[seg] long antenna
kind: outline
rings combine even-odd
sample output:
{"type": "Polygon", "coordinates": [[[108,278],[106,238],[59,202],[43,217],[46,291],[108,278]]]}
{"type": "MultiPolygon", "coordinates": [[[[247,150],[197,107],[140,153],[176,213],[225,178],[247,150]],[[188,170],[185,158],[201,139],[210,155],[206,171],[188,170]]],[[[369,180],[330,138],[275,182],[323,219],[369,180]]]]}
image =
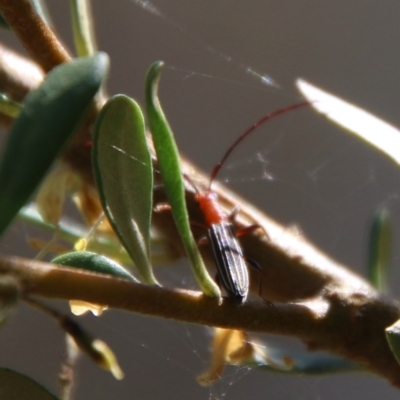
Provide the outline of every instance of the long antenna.
{"type": "Polygon", "coordinates": [[[183,173],[184,178],[190,183],[195,190],[196,193],[199,194],[199,191],[197,187],[193,181],[190,177],[190,176],[185,173],[183,173]]]}
{"type": "Polygon", "coordinates": [[[302,107],[307,106],[312,103],[308,101],[304,101],[285,108],[279,109],[270,113],[271,114],[266,115],[256,122],[251,126],[242,134],[238,137],[235,141],[228,149],[223,156],[219,163],[213,168],[212,173],[210,178],[209,189],[210,190],[212,184],[223,165],[229,156],[236,147],[250,134],[254,131],[262,124],[280,115],[302,107]]]}

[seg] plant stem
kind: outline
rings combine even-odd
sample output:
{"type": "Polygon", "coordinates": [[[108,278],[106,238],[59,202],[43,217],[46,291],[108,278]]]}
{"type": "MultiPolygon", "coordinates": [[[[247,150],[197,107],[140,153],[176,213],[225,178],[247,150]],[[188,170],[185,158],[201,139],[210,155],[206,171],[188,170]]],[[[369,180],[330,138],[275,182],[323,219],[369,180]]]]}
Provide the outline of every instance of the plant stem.
{"type": "Polygon", "coordinates": [[[48,72],[56,66],[71,59],[69,55],[50,28],[44,22],[36,12],[30,0],[0,0],[0,11],[2,15],[19,39],[22,44],[34,61],[38,63],[45,72],[48,72]]]}
{"type": "Polygon", "coordinates": [[[84,56],[93,55],[96,50],[96,46],[93,25],[93,21],[90,0],[70,0],[70,6],[72,17],[72,22],[76,52],[78,56],[84,56]]]}
{"type": "Polygon", "coordinates": [[[390,301],[371,289],[368,293],[358,288],[348,287],[346,291],[326,290],[323,296],[308,302],[270,304],[261,301],[251,302],[238,306],[228,300],[223,301],[222,305],[218,305],[218,300],[207,297],[198,292],[168,289],[154,286],[133,283],[103,275],[90,273],[74,269],[63,268],[50,264],[13,257],[0,258],[0,274],[10,275],[18,280],[24,295],[38,295],[50,298],[82,300],[138,313],[211,326],[294,336],[304,341],[311,350],[325,350],[361,364],[370,370],[388,379],[391,383],[400,388],[400,366],[392,354],[386,341],[384,329],[400,318],[400,311],[398,303],[390,301]]]}

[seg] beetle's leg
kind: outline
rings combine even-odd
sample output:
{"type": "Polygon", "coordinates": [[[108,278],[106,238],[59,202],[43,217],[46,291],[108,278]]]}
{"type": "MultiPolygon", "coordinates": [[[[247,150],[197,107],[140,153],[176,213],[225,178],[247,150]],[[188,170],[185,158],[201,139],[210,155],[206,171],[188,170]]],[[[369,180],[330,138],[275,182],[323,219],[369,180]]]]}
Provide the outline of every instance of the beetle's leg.
{"type": "MultiPolygon", "coordinates": [[[[160,203],[153,207],[153,212],[158,212],[156,213],[163,212],[171,211],[171,207],[170,204],[166,203],[160,203]]],[[[208,229],[206,225],[194,221],[190,221],[190,225],[193,227],[201,229],[206,230],[208,229]]]]}
{"type": "Polygon", "coordinates": [[[234,223],[238,214],[240,210],[240,208],[239,206],[235,206],[231,211],[228,217],[229,221],[232,223],[234,223]]]}
{"type": "MultiPolygon", "coordinates": [[[[267,239],[271,239],[270,238],[264,227],[258,224],[252,224],[248,226],[237,230],[236,233],[236,237],[238,237],[246,235],[251,233],[259,228],[263,230],[267,239]]],[[[229,221],[234,224],[237,216],[241,208],[237,206],[232,209],[232,210],[228,217],[229,221]]]]}
{"type": "Polygon", "coordinates": [[[197,242],[199,246],[201,246],[209,244],[209,240],[208,237],[204,236],[200,238],[197,242]]]}
{"type": "Polygon", "coordinates": [[[249,258],[246,257],[245,260],[254,270],[260,272],[262,269],[260,265],[256,260],[249,258]]]}
{"type": "Polygon", "coordinates": [[[240,237],[249,234],[258,229],[263,229],[267,237],[269,238],[269,237],[262,226],[258,224],[254,224],[247,226],[237,230],[236,233],[236,237],[240,237]]]}
{"type": "Polygon", "coordinates": [[[171,211],[171,207],[170,204],[166,203],[159,203],[153,207],[153,212],[160,212],[171,211]]]}
{"type": "Polygon", "coordinates": [[[259,283],[258,294],[265,303],[270,306],[273,306],[273,303],[263,297],[262,292],[262,286],[261,271],[262,269],[258,262],[256,260],[249,258],[245,258],[246,261],[250,267],[254,270],[258,272],[259,276],[259,283]]]}

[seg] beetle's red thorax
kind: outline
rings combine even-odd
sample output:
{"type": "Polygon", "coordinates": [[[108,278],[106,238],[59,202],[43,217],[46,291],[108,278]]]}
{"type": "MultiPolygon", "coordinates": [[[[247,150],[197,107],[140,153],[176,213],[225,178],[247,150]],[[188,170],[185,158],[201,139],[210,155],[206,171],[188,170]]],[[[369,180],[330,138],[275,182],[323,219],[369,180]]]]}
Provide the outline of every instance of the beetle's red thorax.
{"type": "Polygon", "coordinates": [[[206,220],[207,227],[214,224],[218,224],[224,221],[226,221],[227,217],[221,206],[219,205],[218,201],[218,197],[216,193],[209,191],[197,194],[197,199],[199,203],[200,209],[201,209],[206,220]]]}

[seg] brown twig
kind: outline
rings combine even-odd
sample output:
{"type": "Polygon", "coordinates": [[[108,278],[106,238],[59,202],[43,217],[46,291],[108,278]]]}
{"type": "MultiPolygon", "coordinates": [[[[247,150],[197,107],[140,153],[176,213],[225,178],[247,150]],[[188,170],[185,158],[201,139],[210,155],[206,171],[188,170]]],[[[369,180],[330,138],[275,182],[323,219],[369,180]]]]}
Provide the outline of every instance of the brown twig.
{"type": "Polygon", "coordinates": [[[21,102],[26,95],[28,93],[39,85],[43,79],[44,73],[36,64],[1,44],[0,45],[0,80],[1,92],[6,94],[15,101],[21,102]]]}
{"type": "Polygon", "coordinates": [[[35,62],[47,73],[56,66],[70,59],[69,55],[53,32],[43,21],[36,12],[30,0],[0,0],[0,11],[2,15],[17,36],[24,47],[35,62]]]}
{"type": "MultiPolygon", "coordinates": [[[[14,101],[21,102],[28,93],[39,85],[43,78],[44,74],[40,68],[29,60],[0,44],[0,92],[5,94],[14,101]]],[[[8,128],[12,122],[12,118],[6,115],[0,113],[0,126],[8,128]]]]}
{"type": "Polygon", "coordinates": [[[297,337],[303,340],[313,350],[325,350],[361,364],[370,370],[386,378],[393,384],[400,388],[400,367],[391,352],[385,338],[384,329],[396,321],[400,316],[399,306],[396,302],[386,299],[371,289],[348,287],[346,291],[326,290],[320,297],[308,302],[278,303],[271,305],[261,301],[251,302],[238,306],[228,300],[219,305],[217,300],[207,298],[198,292],[169,289],[133,283],[98,274],[72,269],[58,267],[51,264],[18,258],[0,258],[0,274],[10,275],[18,281],[24,294],[44,296],[50,298],[82,300],[134,312],[194,323],[249,331],[266,332],[297,337]]]}
{"type": "Polygon", "coordinates": [[[68,334],[65,334],[65,353],[62,361],[60,366],[60,370],[58,376],[58,381],[60,389],[60,393],[59,395],[61,400],[69,400],[73,398],[72,396],[75,382],[75,372],[76,364],[78,360],[80,354],[77,347],[75,343],[68,334]]]}

